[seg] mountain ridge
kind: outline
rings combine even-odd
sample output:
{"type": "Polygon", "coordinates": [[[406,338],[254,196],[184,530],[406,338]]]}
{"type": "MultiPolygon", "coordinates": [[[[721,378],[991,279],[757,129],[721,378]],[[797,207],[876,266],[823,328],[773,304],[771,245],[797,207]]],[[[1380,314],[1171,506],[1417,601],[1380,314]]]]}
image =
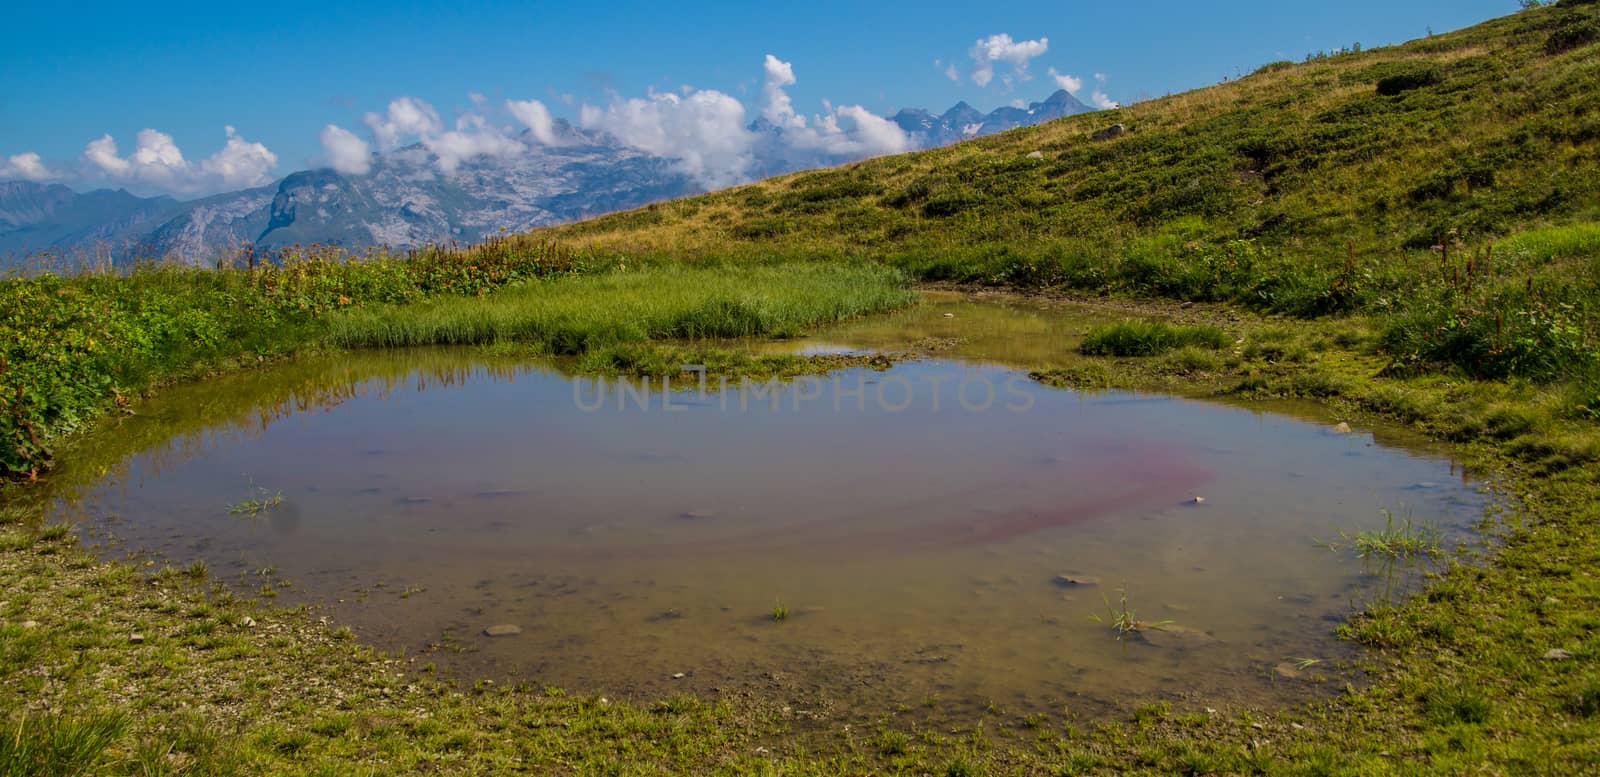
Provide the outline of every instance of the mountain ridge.
{"type": "MultiPolygon", "coordinates": [[[[470,159],[448,174],[432,169],[434,158],[419,144],[374,157],[372,171],[357,177],[322,168],[294,171],[271,184],[182,202],[166,196],[145,198],[108,188],[79,193],[59,183],[0,182],[0,263],[39,252],[108,254],[114,258],[177,257],[189,263],[207,263],[246,247],[269,250],[297,244],[332,244],[359,252],[375,246],[399,250],[425,244],[472,243],[499,232],[521,232],[631,208],[707,190],[667,159],[635,150],[599,133],[588,133],[559,118],[555,123],[556,145],[537,145],[531,153],[508,159],[470,159]]],[[[963,100],[937,117],[922,109],[906,109],[891,118],[918,148],[934,147],[1092,110],[1063,90],[1025,108],[1003,107],[983,115],[963,100]]],[[[749,127],[771,149],[749,171],[758,178],[853,160],[820,150],[804,152],[778,148],[778,129],[758,120],[749,127]]]]}

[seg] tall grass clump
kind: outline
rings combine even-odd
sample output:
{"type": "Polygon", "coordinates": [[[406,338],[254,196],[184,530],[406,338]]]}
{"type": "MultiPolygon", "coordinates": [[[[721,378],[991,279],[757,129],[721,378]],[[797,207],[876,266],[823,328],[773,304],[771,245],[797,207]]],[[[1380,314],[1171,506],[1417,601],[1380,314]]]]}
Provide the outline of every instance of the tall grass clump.
{"type": "Polygon", "coordinates": [[[1558,228],[1544,228],[1514,235],[1499,246],[1487,246],[1475,251],[1450,251],[1444,246],[1436,246],[1434,266],[1423,268],[1406,294],[1396,295],[1385,317],[1380,343],[1403,370],[1416,371],[1449,367],[1476,378],[1495,379],[1520,377],[1543,381],[1567,379],[1589,380],[1600,371],[1600,223],[1581,223],[1558,228]]]}
{"type": "Polygon", "coordinates": [[[908,305],[915,297],[898,272],[882,266],[804,263],[769,266],[668,266],[524,284],[491,296],[476,298],[442,298],[414,305],[369,307],[344,313],[330,320],[330,341],[344,347],[398,347],[441,344],[482,344],[511,341],[533,344],[554,355],[578,355],[616,344],[654,340],[794,336],[807,328],[908,305]]]}
{"type": "Polygon", "coordinates": [[[0,777],[32,775],[72,775],[101,773],[107,762],[107,750],[129,730],[129,720],[124,716],[114,713],[71,719],[48,715],[24,715],[12,720],[0,720],[0,777]]]}
{"type": "Polygon", "coordinates": [[[1229,343],[1227,336],[1217,327],[1176,325],[1156,321],[1126,320],[1113,324],[1094,328],[1089,332],[1080,346],[1080,351],[1086,355],[1137,357],[1158,355],[1182,348],[1221,349],[1229,343]]]}

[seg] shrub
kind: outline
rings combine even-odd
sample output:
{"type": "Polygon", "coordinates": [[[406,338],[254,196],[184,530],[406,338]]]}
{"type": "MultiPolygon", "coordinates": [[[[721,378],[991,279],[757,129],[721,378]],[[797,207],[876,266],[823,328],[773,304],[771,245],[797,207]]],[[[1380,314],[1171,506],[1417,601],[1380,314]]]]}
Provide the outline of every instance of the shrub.
{"type": "Polygon", "coordinates": [[[1398,95],[1405,92],[1437,84],[1441,79],[1441,73],[1438,67],[1433,65],[1415,65],[1398,70],[1392,74],[1379,79],[1376,86],[1378,95],[1389,96],[1398,95]]]}
{"type": "Polygon", "coordinates": [[[1552,55],[1570,51],[1600,40],[1600,22],[1593,18],[1576,14],[1572,14],[1561,19],[1546,41],[1546,51],[1552,55]]]}

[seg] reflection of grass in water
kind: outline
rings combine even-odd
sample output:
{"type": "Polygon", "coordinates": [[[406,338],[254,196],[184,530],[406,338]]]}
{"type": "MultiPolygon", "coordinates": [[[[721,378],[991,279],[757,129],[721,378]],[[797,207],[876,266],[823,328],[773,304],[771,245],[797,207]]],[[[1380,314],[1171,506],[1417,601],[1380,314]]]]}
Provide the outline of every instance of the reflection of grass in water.
{"type": "Polygon", "coordinates": [[[1088,616],[1095,622],[1109,624],[1119,642],[1138,632],[1146,630],[1161,630],[1176,622],[1170,619],[1154,622],[1150,622],[1139,619],[1129,605],[1128,596],[1125,588],[1118,589],[1119,603],[1115,606],[1106,598],[1102,596],[1107,612],[1105,618],[1095,613],[1088,616]]]}

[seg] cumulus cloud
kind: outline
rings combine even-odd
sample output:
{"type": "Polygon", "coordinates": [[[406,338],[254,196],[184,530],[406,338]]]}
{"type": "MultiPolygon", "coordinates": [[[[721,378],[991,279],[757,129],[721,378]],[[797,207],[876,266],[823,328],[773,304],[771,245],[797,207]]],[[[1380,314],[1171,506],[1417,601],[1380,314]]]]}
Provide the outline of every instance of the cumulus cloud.
{"type": "Polygon", "coordinates": [[[371,170],[371,148],[367,142],[352,132],[334,124],[328,124],[319,132],[319,139],[326,163],[339,173],[351,175],[364,175],[371,170]]]}
{"type": "Polygon", "coordinates": [[[503,158],[515,155],[526,150],[525,146],[488,123],[484,117],[474,114],[467,114],[458,118],[455,129],[441,133],[436,137],[425,137],[422,143],[435,155],[437,165],[441,171],[447,174],[454,173],[463,162],[480,157],[503,158]]]}
{"type": "Polygon", "coordinates": [[[1057,84],[1059,88],[1066,91],[1075,96],[1082,90],[1084,83],[1081,78],[1068,74],[1058,72],[1053,66],[1047,70],[1051,77],[1057,84]]]}
{"type": "Polygon", "coordinates": [[[1036,40],[1015,41],[1005,32],[977,40],[968,53],[974,62],[972,81],[980,87],[987,86],[994,78],[997,64],[1010,64],[1013,73],[1002,77],[1008,85],[1012,76],[1019,80],[1028,80],[1027,68],[1031,60],[1048,52],[1048,39],[1042,37],[1036,40]]]}
{"type": "Polygon", "coordinates": [[[824,132],[820,133],[826,151],[843,156],[862,157],[898,153],[910,150],[912,146],[909,136],[897,125],[888,119],[877,115],[859,105],[850,105],[834,109],[818,121],[824,132]]]}
{"type": "MultiPolygon", "coordinates": [[[[227,140],[223,148],[200,163],[201,172],[228,186],[252,186],[267,182],[270,178],[269,173],[277,164],[277,157],[261,143],[247,141],[238,135],[234,127],[228,125],[225,129],[227,140]]],[[[173,145],[172,152],[177,155],[177,147],[173,145]]]]}
{"type": "Polygon", "coordinates": [[[763,163],[784,159],[820,163],[907,151],[913,146],[910,138],[899,126],[859,105],[835,106],[824,100],[823,112],[808,117],[797,112],[786,88],[798,82],[792,64],[769,54],[765,58],[758,114],[772,129],[771,135],[761,135],[748,129],[745,106],[736,98],[714,90],[688,90],[685,94],[652,92],[645,98],[615,98],[604,107],[586,104],[580,109],[580,124],[585,130],[601,132],[632,148],[676,161],[682,171],[709,188],[723,187],[747,180],[759,154],[763,163]]]}
{"type": "Polygon", "coordinates": [[[38,153],[29,151],[10,156],[0,168],[0,179],[21,179],[36,182],[46,181],[58,177],[56,173],[48,169],[38,153]]]}
{"type": "Polygon", "coordinates": [[[195,193],[261,185],[270,181],[270,172],[277,164],[277,157],[261,143],[246,141],[230,125],[224,129],[227,140],[221,149],[197,163],[187,161],[171,135],[149,128],[137,132],[135,151],[128,157],[120,156],[118,145],[109,133],[87,144],[82,156],[89,177],[139,184],[178,193],[195,193]]]}
{"type": "Polygon", "coordinates": [[[506,107],[513,117],[527,127],[531,135],[538,143],[548,146],[559,145],[555,131],[553,115],[541,101],[535,99],[524,101],[506,100],[506,107]]]}
{"type": "Polygon", "coordinates": [[[457,118],[452,129],[446,129],[438,111],[428,102],[416,97],[402,96],[392,100],[383,113],[368,112],[362,120],[372,132],[377,148],[383,153],[393,153],[404,146],[418,144],[433,156],[436,166],[442,173],[453,174],[467,161],[482,158],[506,158],[525,152],[527,147],[479,114],[466,112],[457,118]]]}
{"type": "Polygon", "coordinates": [[[1095,107],[1101,109],[1112,109],[1119,108],[1120,104],[1110,99],[1103,89],[1108,79],[1104,73],[1096,73],[1094,76],[1098,86],[1091,94],[1091,104],[1095,107]]]}
{"type": "Polygon", "coordinates": [[[443,125],[438,112],[428,103],[417,98],[404,96],[391,101],[385,113],[368,112],[362,121],[372,130],[380,151],[391,151],[406,143],[437,135],[442,131],[443,125]]]}
{"type": "Polygon", "coordinates": [[[771,54],[766,54],[764,62],[764,79],[762,93],[762,115],[767,121],[780,128],[803,127],[806,123],[793,109],[792,100],[784,90],[797,82],[791,63],[782,61],[771,54]]]}
{"type": "Polygon", "coordinates": [[[652,92],[645,98],[615,98],[604,108],[586,104],[580,109],[580,124],[584,129],[605,132],[622,143],[640,151],[675,160],[684,173],[712,188],[731,185],[743,181],[751,164],[754,136],[745,127],[745,108],[736,98],[714,90],[698,90],[685,95],[652,92]]]}
{"type": "Polygon", "coordinates": [[[791,64],[767,54],[764,68],[766,76],[763,88],[763,116],[778,129],[781,142],[796,149],[844,157],[864,157],[905,151],[911,147],[910,138],[898,126],[858,105],[836,106],[823,100],[824,112],[808,119],[796,113],[785,88],[797,83],[791,64]]]}

